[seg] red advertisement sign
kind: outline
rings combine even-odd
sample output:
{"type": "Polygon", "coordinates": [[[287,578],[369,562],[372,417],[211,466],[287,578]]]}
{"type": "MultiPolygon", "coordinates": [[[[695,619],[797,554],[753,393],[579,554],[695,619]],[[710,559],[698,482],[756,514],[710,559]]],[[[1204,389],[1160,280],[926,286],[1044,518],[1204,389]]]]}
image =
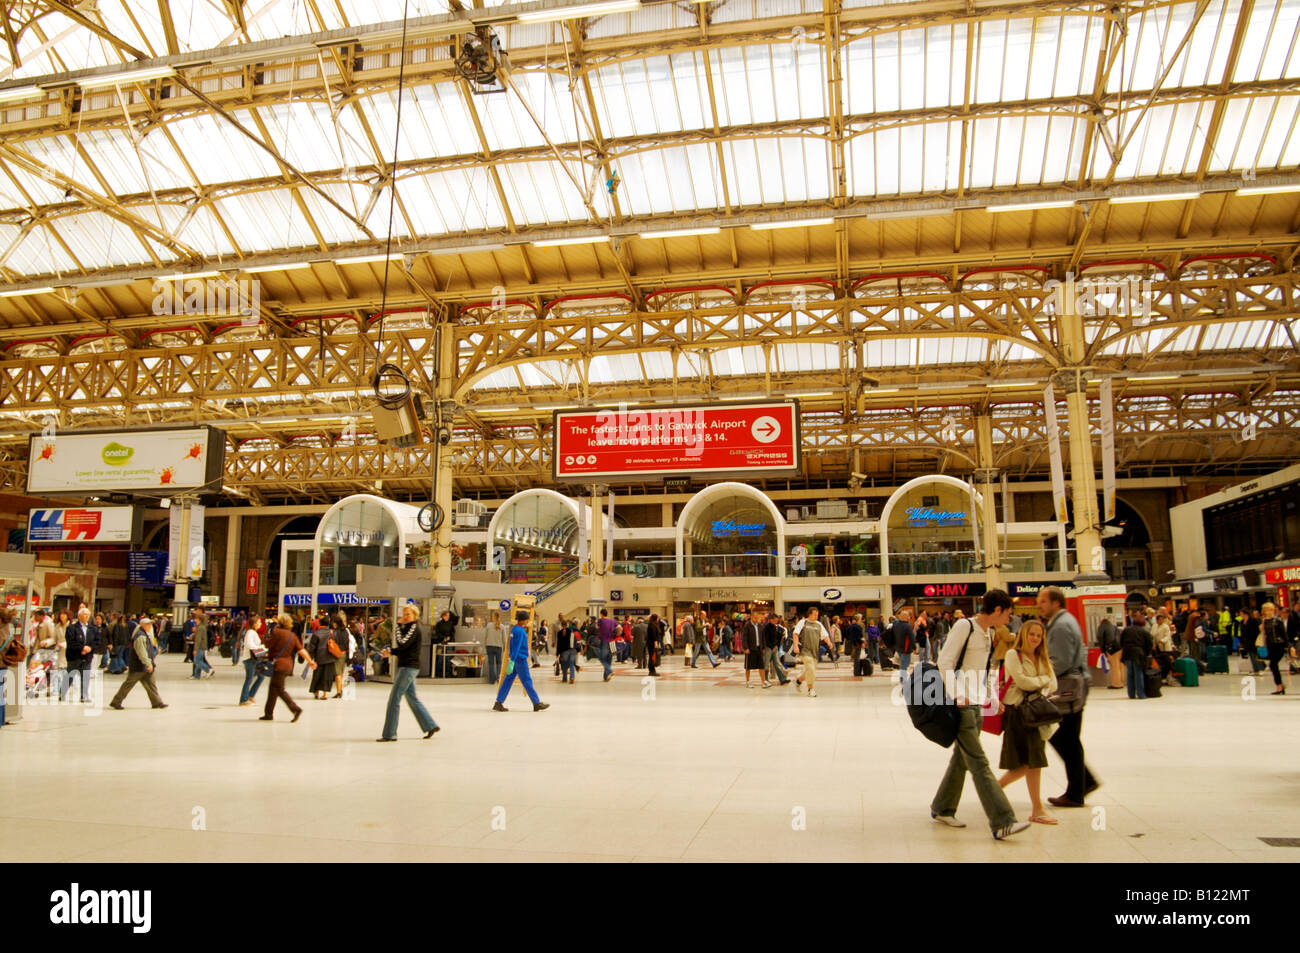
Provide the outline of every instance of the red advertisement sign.
{"type": "Polygon", "coordinates": [[[255,568],[247,570],[246,589],[246,594],[257,594],[259,581],[259,570],[255,568]]]}
{"type": "Polygon", "coordinates": [[[1268,584],[1279,584],[1300,583],[1300,566],[1274,568],[1265,570],[1265,579],[1268,584]]]}
{"type": "Polygon", "coordinates": [[[798,403],[794,400],[764,403],[630,407],[555,412],[553,450],[555,476],[559,480],[633,480],[664,475],[697,474],[794,475],[801,471],[798,403]]]}

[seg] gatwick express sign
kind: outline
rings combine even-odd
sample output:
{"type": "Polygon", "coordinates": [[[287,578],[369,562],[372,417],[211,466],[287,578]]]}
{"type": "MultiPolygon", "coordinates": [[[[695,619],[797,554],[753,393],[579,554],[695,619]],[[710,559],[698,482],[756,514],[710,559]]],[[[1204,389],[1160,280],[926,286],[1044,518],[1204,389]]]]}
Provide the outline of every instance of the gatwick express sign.
{"type": "Polygon", "coordinates": [[[552,436],[555,479],[579,482],[603,481],[624,482],[685,473],[714,475],[797,475],[801,470],[798,402],[793,400],[780,402],[634,407],[556,411],[552,436]]]}

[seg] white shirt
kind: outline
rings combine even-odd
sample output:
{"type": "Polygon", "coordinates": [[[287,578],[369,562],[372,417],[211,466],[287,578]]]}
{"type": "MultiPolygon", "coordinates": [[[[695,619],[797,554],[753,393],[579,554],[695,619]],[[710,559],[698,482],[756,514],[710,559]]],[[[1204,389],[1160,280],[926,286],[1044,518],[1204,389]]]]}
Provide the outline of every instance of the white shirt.
{"type": "Polygon", "coordinates": [[[946,639],[938,660],[938,667],[947,685],[956,684],[954,695],[965,699],[967,704],[975,704],[980,702],[968,689],[974,687],[977,681],[982,685],[992,646],[992,640],[988,632],[980,627],[974,616],[965,619],[972,628],[968,637],[954,622],[954,632],[946,639]],[[962,659],[961,675],[954,678],[954,673],[959,655],[962,659]]]}
{"type": "Polygon", "coordinates": [[[264,654],[265,647],[255,628],[247,628],[244,633],[244,648],[248,650],[251,656],[255,657],[264,654]]]}

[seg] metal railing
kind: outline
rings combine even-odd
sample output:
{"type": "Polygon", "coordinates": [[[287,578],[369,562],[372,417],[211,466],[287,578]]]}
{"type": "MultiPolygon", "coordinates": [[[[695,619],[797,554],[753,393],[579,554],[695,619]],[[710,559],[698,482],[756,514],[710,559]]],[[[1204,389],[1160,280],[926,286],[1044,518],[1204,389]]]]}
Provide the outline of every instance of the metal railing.
{"type": "Polygon", "coordinates": [[[790,556],[786,558],[785,570],[788,577],[814,577],[879,576],[881,567],[880,554],[838,553],[832,556],[824,555],[790,556]]]}
{"type": "Polygon", "coordinates": [[[684,574],[689,577],[772,577],[777,575],[777,557],[772,554],[724,554],[720,555],[700,555],[683,557],[684,574]]]}
{"type": "Polygon", "coordinates": [[[534,594],[538,604],[562,590],[579,578],[579,566],[574,566],[555,579],[535,590],[534,594]]]}

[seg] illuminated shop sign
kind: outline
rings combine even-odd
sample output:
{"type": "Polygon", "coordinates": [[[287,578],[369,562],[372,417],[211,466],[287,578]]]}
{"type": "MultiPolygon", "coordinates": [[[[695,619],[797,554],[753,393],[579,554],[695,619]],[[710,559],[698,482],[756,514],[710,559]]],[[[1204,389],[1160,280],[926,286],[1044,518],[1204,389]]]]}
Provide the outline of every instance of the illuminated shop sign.
{"type": "Polygon", "coordinates": [[[1265,570],[1265,576],[1266,582],[1270,584],[1287,583],[1295,583],[1300,582],[1300,566],[1292,566],[1294,567],[1274,568],[1265,570]]]}
{"type": "MultiPolygon", "coordinates": [[[[389,603],[389,599],[360,597],[354,592],[321,592],[317,595],[316,602],[318,606],[332,605],[343,606],[372,605],[385,605],[389,603]]],[[[310,593],[288,593],[283,596],[285,606],[311,606],[312,598],[310,593]]]]}
{"type": "Polygon", "coordinates": [[[928,584],[923,587],[923,594],[928,597],[939,597],[966,596],[970,594],[970,584],[964,583],[947,583],[943,584],[928,584]]]}
{"type": "Polygon", "coordinates": [[[714,520],[712,524],[712,534],[714,538],[737,537],[756,537],[764,535],[768,528],[767,524],[763,523],[750,524],[746,523],[737,523],[732,520],[714,520]]]}
{"type": "Polygon", "coordinates": [[[905,511],[911,526],[928,526],[961,525],[965,522],[966,513],[956,511],[946,511],[930,507],[910,507],[905,511]]]}

